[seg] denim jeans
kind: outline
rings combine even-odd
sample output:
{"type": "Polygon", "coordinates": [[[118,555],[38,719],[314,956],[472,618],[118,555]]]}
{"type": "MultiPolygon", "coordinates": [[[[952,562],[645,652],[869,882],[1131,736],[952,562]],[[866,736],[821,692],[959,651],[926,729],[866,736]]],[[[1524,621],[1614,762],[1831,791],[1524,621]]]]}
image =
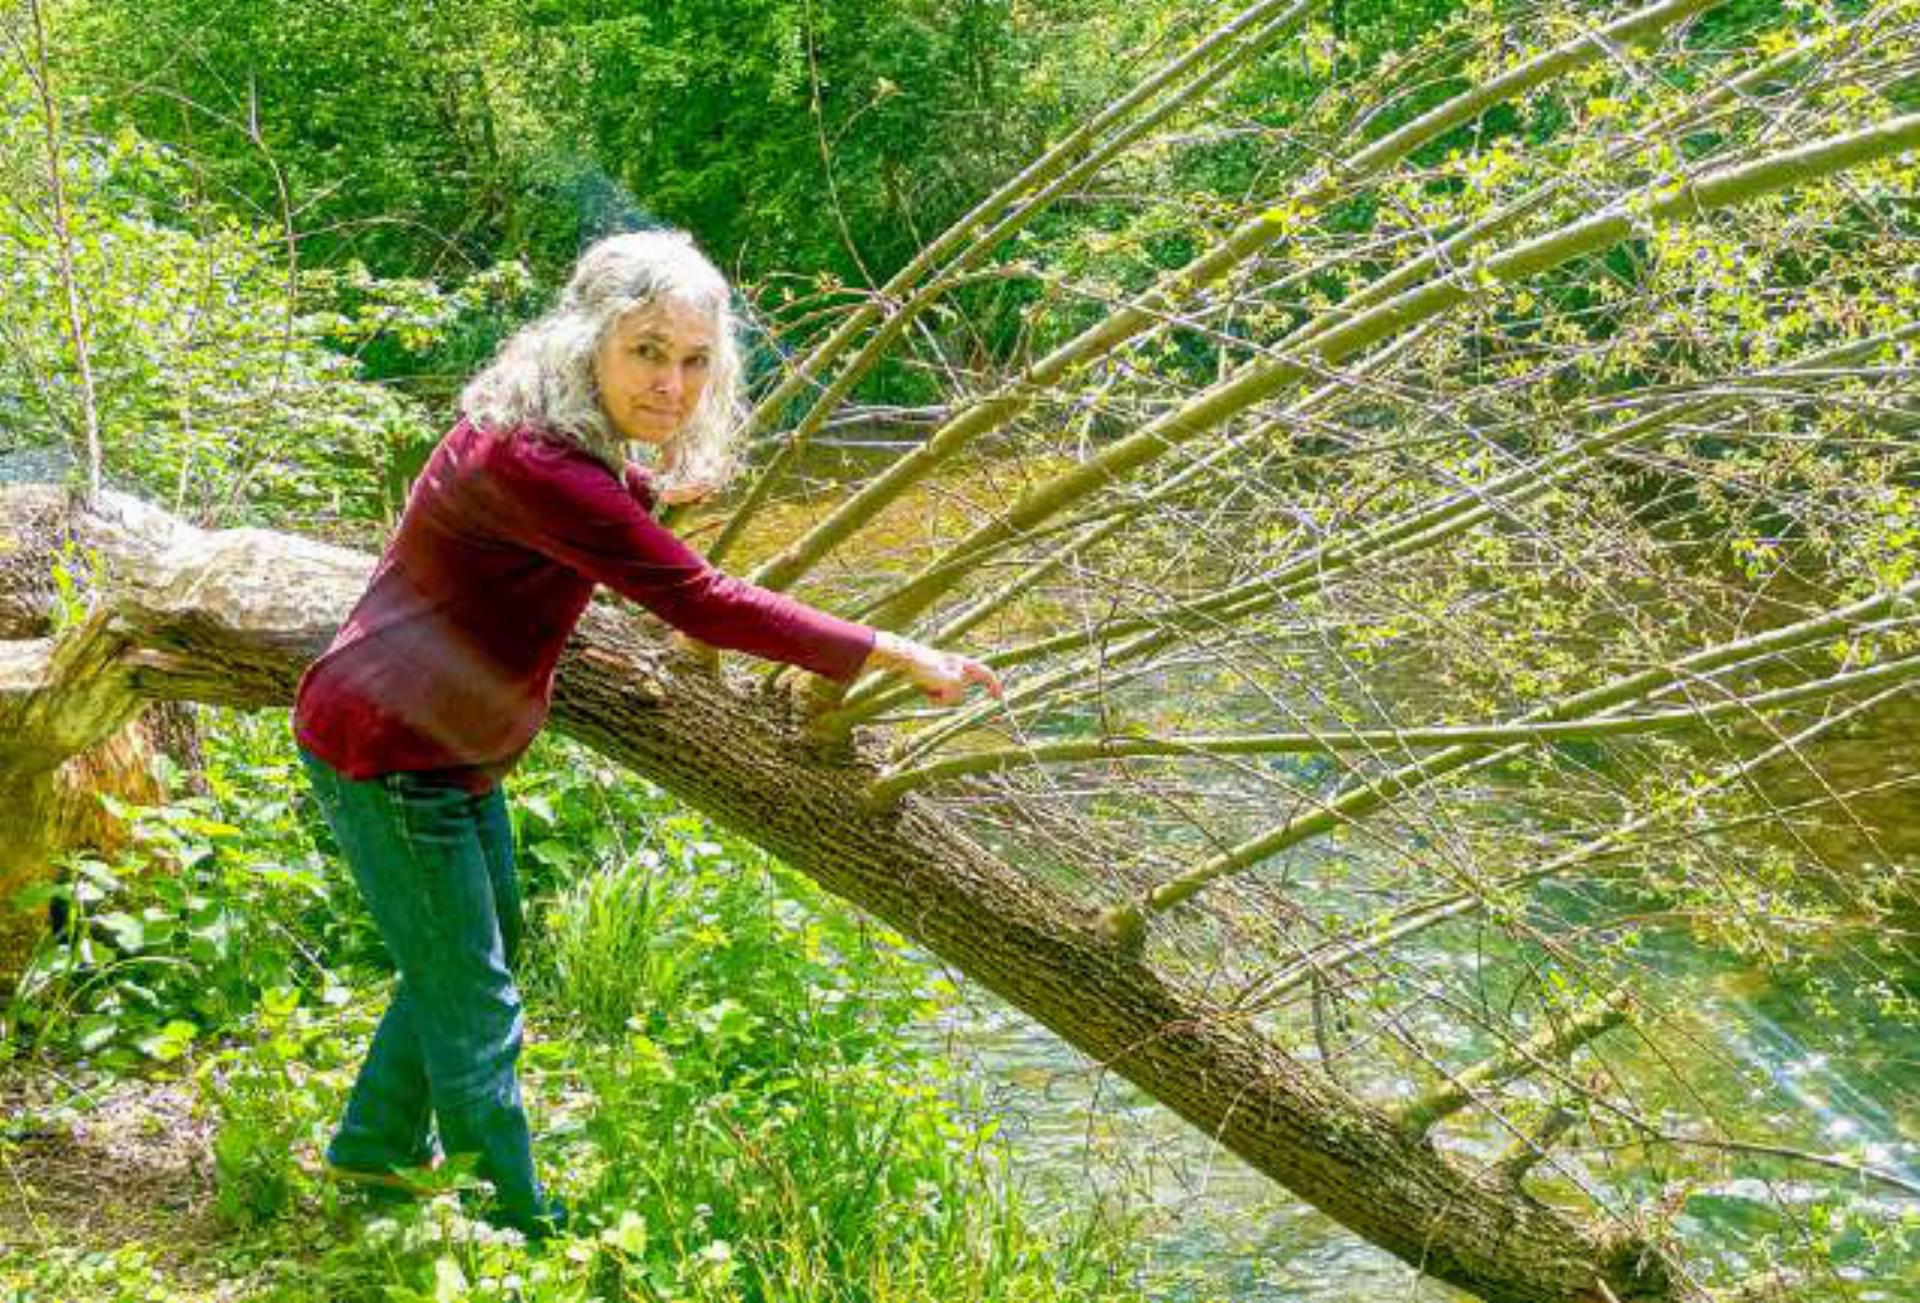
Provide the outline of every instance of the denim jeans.
{"type": "Polygon", "coordinates": [[[336,1166],[365,1170],[424,1165],[432,1156],[429,1120],[437,1120],[441,1144],[449,1154],[478,1154],[478,1174],[494,1184],[496,1221],[536,1234],[553,1227],[542,1219],[565,1216],[541,1189],[533,1165],[529,1127],[515,1070],[524,1035],[521,997],[510,972],[522,933],[522,910],[506,806],[498,787],[482,795],[400,771],[358,781],[346,779],[303,748],[299,753],[316,797],[399,973],[388,1010],[380,1021],[326,1156],[336,1166]]]}

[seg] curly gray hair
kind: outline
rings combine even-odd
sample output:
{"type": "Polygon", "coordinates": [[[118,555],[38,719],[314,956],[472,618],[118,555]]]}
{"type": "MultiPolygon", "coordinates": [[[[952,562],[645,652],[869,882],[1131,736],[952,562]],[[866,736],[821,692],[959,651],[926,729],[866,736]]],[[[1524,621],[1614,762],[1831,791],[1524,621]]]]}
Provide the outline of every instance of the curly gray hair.
{"type": "Polygon", "coordinates": [[[661,446],[658,468],[663,487],[694,482],[722,485],[736,469],[735,443],[744,418],[741,356],[728,282],[683,230],[647,230],[602,238],[582,255],[555,308],[509,337],[490,364],[461,391],[458,408],[478,427],[499,433],[531,425],[571,436],[617,473],[622,473],[629,446],[605,418],[595,378],[594,358],[605,333],[625,314],[667,299],[709,316],[715,331],[706,387],[685,425],[661,446]]]}

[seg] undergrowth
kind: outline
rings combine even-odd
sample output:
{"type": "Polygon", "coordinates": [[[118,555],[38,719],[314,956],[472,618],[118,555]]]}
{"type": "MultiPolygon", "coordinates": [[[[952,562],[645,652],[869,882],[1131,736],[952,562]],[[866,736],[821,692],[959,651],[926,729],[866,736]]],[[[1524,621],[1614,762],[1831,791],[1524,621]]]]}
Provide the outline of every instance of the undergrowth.
{"type": "MultiPolygon", "coordinates": [[[[211,1131],[215,1235],[193,1247],[195,1285],[184,1281],[178,1244],[52,1245],[29,1260],[0,1260],[3,1303],[217,1298],[440,1303],[450,1300],[900,1301],[1061,1303],[1139,1298],[1135,1226],[1126,1210],[1099,1204],[1067,1211],[1034,1197],[1015,1179],[1008,1149],[946,1060],[918,1049],[907,1033],[954,994],[896,935],[861,918],[776,861],[584,750],[543,741],[509,782],[530,928],[520,973],[531,1029],[521,1068],[544,1176],[577,1212],[570,1234],[539,1247],[478,1220],[462,1164],[442,1170],[441,1191],[421,1201],[374,1202],[325,1180],[316,1164],[391,981],[377,936],[299,778],[282,715],[207,714],[205,794],[187,794],[174,771],[161,773],[176,795],[157,806],[120,808],[131,835],[119,854],[72,856],[60,881],[35,893],[65,919],[36,955],[0,1026],[0,1055],[12,1071],[188,1083],[211,1131]]],[[[50,1118],[12,1118],[0,1146],[50,1118]]]]}

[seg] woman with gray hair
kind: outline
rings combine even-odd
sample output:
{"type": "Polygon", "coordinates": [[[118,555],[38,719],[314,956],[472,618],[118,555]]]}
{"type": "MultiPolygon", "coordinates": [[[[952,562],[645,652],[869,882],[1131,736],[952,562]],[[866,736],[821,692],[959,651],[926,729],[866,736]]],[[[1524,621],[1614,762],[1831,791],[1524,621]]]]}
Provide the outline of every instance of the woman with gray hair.
{"type": "Polygon", "coordinates": [[[516,1070],[523,1034],[521,998],[509,972],[519,946],[522,910],[501,781],[545,721],[555,663],[597,584],[604,584],[702,642],[801,667],[845,684],[868,668],[902,672],[938,703],[958,702],[971,681],[998,695],[1001,684],[984,664],[838,618],[718,572],[651,517],[654,504],[704,497],[730,476],[742,413],[740,356],[726,281],[683,232],[649,231],[606,238],[584,253],[555,309],[513,336],[461,395],[461,417],[424,465],[367,588],[326,652],[302,676],[293,730],[316,798],[394,960],[399,977],[325,1157],[342,1178],[412,1191],[408,1170],[434,1165],[433,1122],[445,1152],[477,1154],[477,1172],[494,1185],[491,1219],[539,1238],[565,1227],[565,1209],[537,1180],[516,1070]],[[656,450],[653,472],[626,459],[634,442],[656,450]]]}

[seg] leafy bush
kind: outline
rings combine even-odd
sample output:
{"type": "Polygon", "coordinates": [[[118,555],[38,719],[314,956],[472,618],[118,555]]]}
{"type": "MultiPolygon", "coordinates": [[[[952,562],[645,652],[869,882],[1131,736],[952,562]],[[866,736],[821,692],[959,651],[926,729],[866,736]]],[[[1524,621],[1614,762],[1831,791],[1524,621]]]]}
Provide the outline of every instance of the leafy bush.
{"type": "MultiPolygon", "coordinates": [[[[22,1052],[57,1049],[121,1071],[180,1059],[198,1038],[230,1029],[272,990],[304,990],[341,1004],[348,993],[334,966],[375,955],[377,940],[342,868],[317,852],[281,713],[254,718],[210,711],[206,796],[180,792],[156,806],[131,806],[103,796],[115,814],[128,821],[129,843],[111,858],[82,853],[68,859],[60,879],[35,891],[34,901],[62,901],[66,918],[61,934],[48,936],[28,964],[7,1017],[7,1044],[22,1052]]],[[[157,758],[163,779],[178,790],[178,775],[165,757],[157,758]]]]}
{"type": "MultiPolygon", "coordinates": [[[[324,521],[379,521],[390,504],[383,469],[394,447],[420,443],[431,426],[418,405],[387,388],[363,381],[358,360],[328,344],[343,334],[336,283],[320,277],[304,288],[283,237],[198,202],[189,168],[179,157],[126,128],[108,140],[83,137],[65,142],[59,164],[66,194],[65,237],[75,292],[87,307],[85,336],[104,477],[202,521],[312,525],[324,521]]],[[[7,291],[0,304],[0,425],[6,441],[0,451],[66,446],[83,465],[86,390],[79,382],[37,103],[27,99],[23,82],[0,85],[0,180],[19,201],[0,209],[0,262],[7,291]]]]}

